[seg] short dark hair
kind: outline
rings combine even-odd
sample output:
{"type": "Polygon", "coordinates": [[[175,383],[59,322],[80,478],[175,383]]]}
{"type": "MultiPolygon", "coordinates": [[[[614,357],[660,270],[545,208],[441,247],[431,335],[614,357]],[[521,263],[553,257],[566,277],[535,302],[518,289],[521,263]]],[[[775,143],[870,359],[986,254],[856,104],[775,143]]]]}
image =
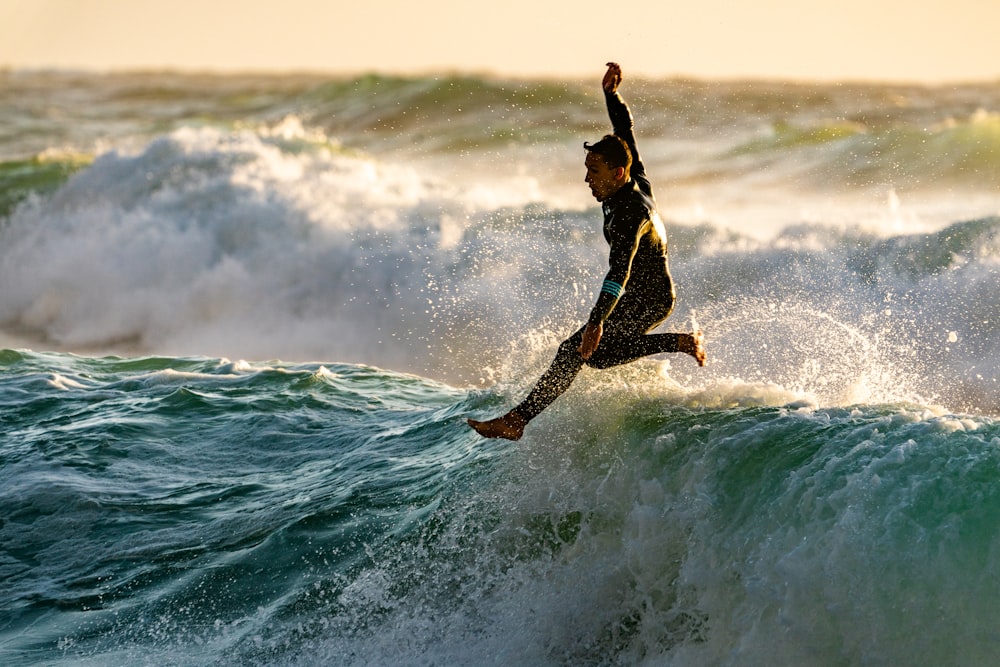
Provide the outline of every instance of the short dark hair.
{"type": "Polygon", "coordinates": [[[584,148],[589,152],[600,155],[611,168],[615,169],[619,167],[624,168],[626,174],[629,174],[632,161],[631,151],[625,141],[617,135],[610,134],[604,136],[601,140],[593,144],[584,142],[584,148]]]}

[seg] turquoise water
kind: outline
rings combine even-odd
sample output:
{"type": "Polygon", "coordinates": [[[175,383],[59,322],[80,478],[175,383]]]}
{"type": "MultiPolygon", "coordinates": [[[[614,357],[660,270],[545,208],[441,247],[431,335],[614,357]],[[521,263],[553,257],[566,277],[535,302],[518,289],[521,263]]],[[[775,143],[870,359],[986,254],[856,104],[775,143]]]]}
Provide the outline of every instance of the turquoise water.
{"type": "Polygon", "coordinates": [[[14,665],[982,665],[997,655],[1000,367],[1000,148],[998,87],[625,80],[624,88],[667,229],[679,302],[665,329],[706,331],[709,365],[669,354],[603,373],[588,369],[517,443],[482,441],[465,426],[466,417],[491,417],[519,401],[592,305],[607,265],[599,211],[583,184],[582,143],[608,131],[597,81],[533,81],[464,76],[232,76],[132,73],[0,72],[0,584],[0,663],[14,665]]]}
{"type": "Polygon", "coordinates": [[[28,664],[106,654],[110,661],[183,659],[188,641],[218,646],[220,657],[236,660],[254,635],[298,616],[294,608],[306,602],[314,586],[329,585],[370,562],[361,545],[374,548],[409,530],[489,459],[457,425],[470,400],[462,393],[423,379],[354,366],[256,366],[212,360],[154,358],[96,359],[6,351],[2,353],[3,451],[3,576],[8,593],[4,616],[4,660],[28,664]]]}
{"type": "Polygon", "coordinates": [[[998,591],[1000,427],[994,420],[903,404],[823,408],[767,390],[735,385],[708,395],[686,392],[645,364],[611,377],[593,371],[518,444],[481,441],[462,424],[465,415],[495,412],[503,397],[364,366],[263,364],[182,358],[92,358],[8,350],[0,353],[2,576],[7,590],[0,643],[4,664],[803,664],[978,664],[998,649],[991,613],[998,591]]]}

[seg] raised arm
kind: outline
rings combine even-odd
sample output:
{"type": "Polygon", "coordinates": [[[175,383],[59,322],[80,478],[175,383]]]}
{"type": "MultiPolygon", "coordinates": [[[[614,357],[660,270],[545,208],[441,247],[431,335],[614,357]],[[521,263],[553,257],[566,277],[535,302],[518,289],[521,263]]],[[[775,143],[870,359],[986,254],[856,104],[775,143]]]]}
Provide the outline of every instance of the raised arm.
{"type": "Polygon", "coordinates": [[[617,63],[609,62],[602,83],[607,107],[614,133],[626,142],[632,154],[633,161],[630,174],[645,194],[652,195],[652,190],[636,144],[633,119],[631,112],[624,100],[618,92],[618,88],[622,80],[622,72],[620,67],[617,63]]]}

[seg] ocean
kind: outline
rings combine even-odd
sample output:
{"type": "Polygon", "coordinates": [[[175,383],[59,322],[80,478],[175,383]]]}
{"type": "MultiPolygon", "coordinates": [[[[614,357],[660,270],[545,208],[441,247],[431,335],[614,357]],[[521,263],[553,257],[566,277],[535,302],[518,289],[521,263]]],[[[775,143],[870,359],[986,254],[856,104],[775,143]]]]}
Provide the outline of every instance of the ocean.
{"type": "Polygon", "coordinates": [[[1000,300],[1000,87],[994,84],[920,85],[628,79],[622,85],[668,233],[678,303],[664,330],[705,331],[709,366],[667,354],[606,371],[589,370],[515,442],[481,440],[464,421],[498,415],[523,397],[566,336],[586,318],[607,267],[600,212],[583,182],[583,145],[608,131],[599,70],[593,80],[511,79],[485,75],[357,76],[0,71],[0,662],[11,665],[982,665],[1000,652],[1000,300]]]}

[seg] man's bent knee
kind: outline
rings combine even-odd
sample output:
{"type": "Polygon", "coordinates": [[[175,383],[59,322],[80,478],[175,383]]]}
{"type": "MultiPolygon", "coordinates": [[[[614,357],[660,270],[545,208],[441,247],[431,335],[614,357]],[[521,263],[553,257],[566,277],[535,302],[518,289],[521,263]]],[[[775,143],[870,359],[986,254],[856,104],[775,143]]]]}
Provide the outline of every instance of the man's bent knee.
{"type": "Polygon", "coordinates": [[[616,355],[602,354],[600,348],[598,351],[587,360],[583,362],[589,367],[597,369],[606,369],[621,364],[622,362],[618,360],[616,355]]]}

